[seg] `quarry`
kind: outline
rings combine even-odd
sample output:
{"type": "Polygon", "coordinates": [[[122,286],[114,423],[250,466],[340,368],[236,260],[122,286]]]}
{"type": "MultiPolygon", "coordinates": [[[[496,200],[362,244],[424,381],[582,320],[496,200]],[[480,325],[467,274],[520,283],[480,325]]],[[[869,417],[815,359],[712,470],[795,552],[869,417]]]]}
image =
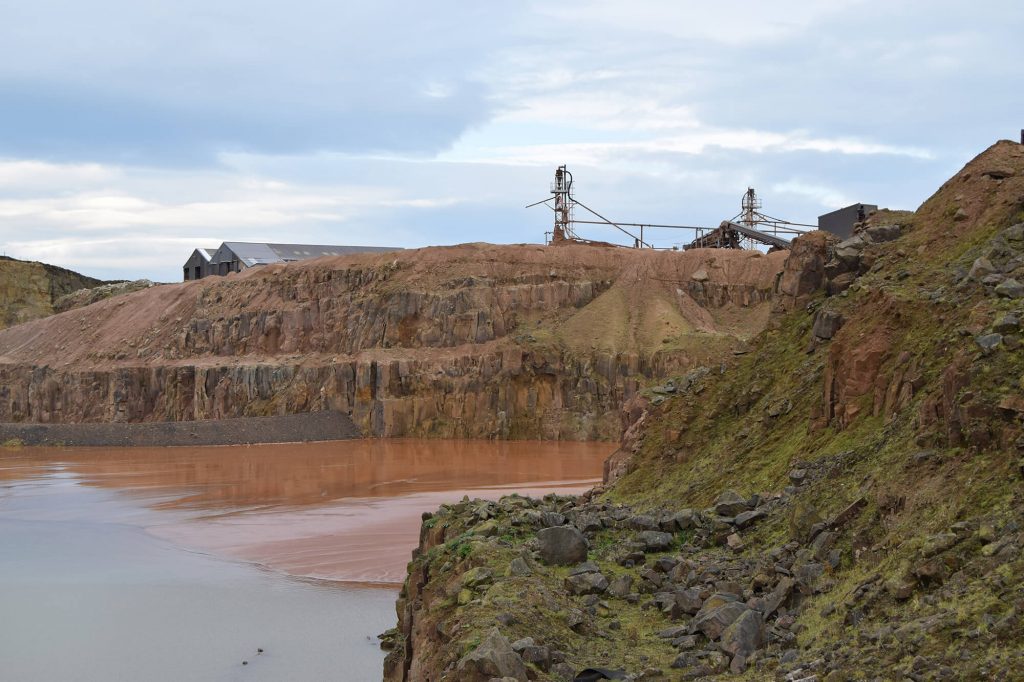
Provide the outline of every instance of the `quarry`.
{"type": "Polygon", "coordinates": [[[803,232],[779,249],[707,248],[750,237],[743,222],[727,221],[685,249],[615,248],[579,238],[568,223],[550,246],[473,244],[317,257],[159,286],[146,284],[77,295],[56,315],[55,294],[76,285],[23,278],[38,292],[35,313],[11,312],[0,339],[0,438],[15,446],[28,442],[156,444],[162,438],[201,439],[209,432],[243,442],[353,438],[435,438],[617,442],[599,485],[581,494],[453,500],[425,513],[397,605],[397,625],[381,635],[387,681],[774,679],[782,681],[1013,679],[1021,664],[1024,443],[1024,365],[1020,325],[1024,307],[1024,146],[1001,140],[972,160],[915,211],[873,210],[858,216],[848,238],[824,231],[803,232]]]}

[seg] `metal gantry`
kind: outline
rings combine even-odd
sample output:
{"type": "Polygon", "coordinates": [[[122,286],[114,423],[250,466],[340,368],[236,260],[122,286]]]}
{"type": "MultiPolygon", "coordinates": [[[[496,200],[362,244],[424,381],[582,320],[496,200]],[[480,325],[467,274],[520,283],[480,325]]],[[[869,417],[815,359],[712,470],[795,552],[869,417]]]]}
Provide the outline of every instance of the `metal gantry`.
{"type": "Polygon", "coordinates": [[[779,234],[794,236],[804,233],[796,227],[816,228],[818,226],[791,222],[769,216],[761,212],[762,203],[753,188],[748,188],[741,201],[741,212],[731,220],[724,221],[716,228],[709,227],[612,221],[579,201],[572,192],[573,176],[564,164],[555,170],[555,179],[550,188],[552,196],[527,206],[546,205],[554,211],[554,231],[545,232],[545,243],[556,244],[570,242],[616,246],[624,245],[586,239],[579,236],[574,229],[574,225],[609,225],[626,234],[632,241],[631,248],[656,248],[644,238],[644,228],[687,230],[694,232],[694,240],[680,245],[683,249],[700,248],[742,248],[759,244],[775,249],[788,248],[790,242],[779,234]],[[598,220],[575,218],[575,207],[582,209],[598,220]],[[637,228],[635,233],[625,228],[637,228]]]}

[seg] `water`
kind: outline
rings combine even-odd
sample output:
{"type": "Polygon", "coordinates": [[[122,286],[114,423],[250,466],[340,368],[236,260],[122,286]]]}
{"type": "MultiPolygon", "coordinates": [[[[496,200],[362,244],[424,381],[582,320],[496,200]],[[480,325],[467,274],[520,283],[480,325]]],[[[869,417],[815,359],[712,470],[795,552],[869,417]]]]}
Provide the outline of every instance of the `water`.
{"type": "Polygon", "coordinates": [[[417,541],[420,512],[465,495],[494,497],[514,490],[539,494],[548,490],[577,491],[593,483],[610,448],[601,444],[509,443],[422,441],[353,441],[315,444],[207,448],[33,449],[0,451],[0,680],[380,680],[382,656],[375,636],[395,623],[394,601],[409,553],[417,541]]]}

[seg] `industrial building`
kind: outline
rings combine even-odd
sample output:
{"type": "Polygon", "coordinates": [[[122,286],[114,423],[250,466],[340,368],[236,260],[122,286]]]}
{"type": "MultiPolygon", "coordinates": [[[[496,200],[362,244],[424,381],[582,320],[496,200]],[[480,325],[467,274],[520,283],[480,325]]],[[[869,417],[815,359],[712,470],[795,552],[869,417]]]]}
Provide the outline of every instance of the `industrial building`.
{"type": "Polygon", "coordinates": [[[212,273],[210,266],[214,251],[210,249],[196,248],[185,263],[184,268],[184,281],[200,279],[212,273]]]}
{"type": "Polygon", "coordinates": [[[185,281],[200,279],[209,275],[223,275],[260,265],[290,262],[322,257],[372,252],[386,252],[400,250],[400,247],[387,247],[327,245],[281,244],[271,243],[225,242],[217,249],[196,249],[183,266],[183,277],[185,281]]]}
{"type": "Polygon", "coordinates": [[[878,210],[878,205],[862,204],[853,204],[818,217],[818,229],[826,231],[836,235],[843,240],[852,236],[855,223],[861,222],[872,213],[878,210]]]}

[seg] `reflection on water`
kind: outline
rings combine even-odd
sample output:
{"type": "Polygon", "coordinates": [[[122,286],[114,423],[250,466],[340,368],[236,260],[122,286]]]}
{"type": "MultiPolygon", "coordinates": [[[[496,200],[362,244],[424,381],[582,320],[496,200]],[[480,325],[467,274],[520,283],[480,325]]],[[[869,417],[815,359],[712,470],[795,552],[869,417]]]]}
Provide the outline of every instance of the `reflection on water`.
{"type": "Polygon", "coordinates": [[[533,482],[594,480],[600,476],[602,459],[612,450],[607,444],[564,442],[425,441],[409,440],[367,440],[226,447],[28,449],[11,453],[0,459],[0,479],[29,477],[49,472],[58,464],[87,484],[121,489],[144,498],[167,494],[166,506],[211,509],[219,507],[238,508],[253,505],[310,505],[347,497],[391,497],[406,493],[476,488],[533,482]]]}
{"type": "Polygon", "coordinates": [[[185,547],[253,561],[293,575],[357,582],[384,583],[400,582],[417,538],[420,514],[465,494],[493,498],[513,491],[539,495],[550,491],[579,492],[597,481],[608,444],[470,441],[366,440],[231,447],[28,449],[3,457],[0,477],[27,479],[64,475],[91,487],[114,489],[158,513],[141,523],[150,533],[185,547]]]}
{"type": "Polygon", "coordinates": [[[0,450],[0,678],[15,680],[276,680],[379,679],[381,656],[373,636],[393,624],[394,589],[302,577],[381,583],[398,581],[417,538],[420,513],[462,496],[496,496],[513,490],[533,494],[582,490],[599,477],[603,458],[612,450],[605,444],[412,441],[348,441],[331,443],[201,448],[71,449],[0,450]]]}

